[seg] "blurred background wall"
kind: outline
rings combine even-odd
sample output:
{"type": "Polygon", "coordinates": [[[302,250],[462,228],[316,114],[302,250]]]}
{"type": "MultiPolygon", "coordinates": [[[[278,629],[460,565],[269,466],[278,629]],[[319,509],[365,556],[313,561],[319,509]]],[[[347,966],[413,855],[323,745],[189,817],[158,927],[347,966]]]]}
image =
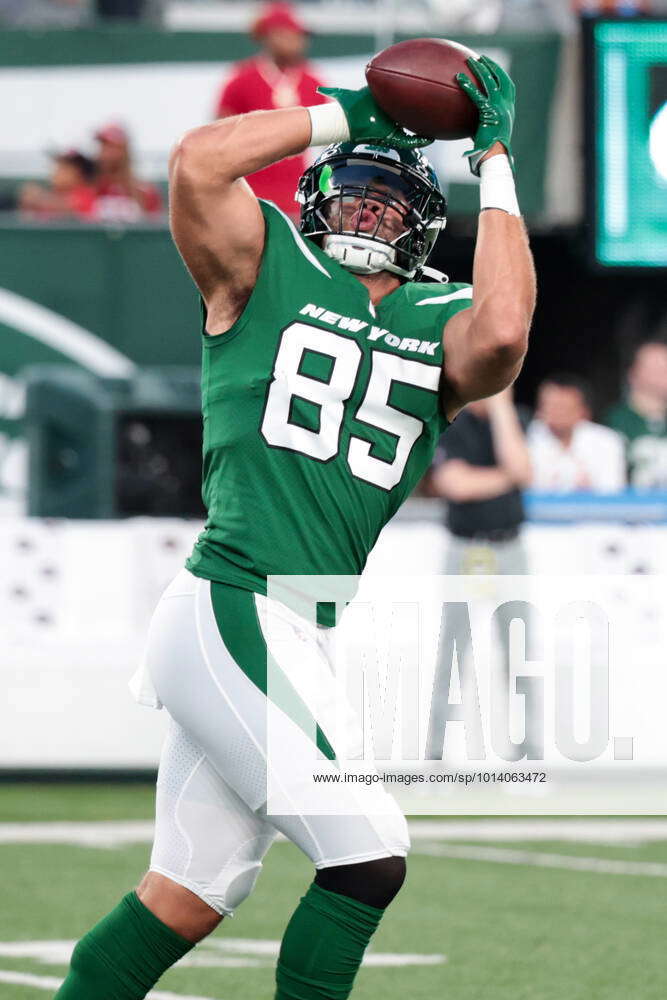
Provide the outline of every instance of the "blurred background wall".
{"type": "MultiPolygon", "coordinates": [[[[0,598],[1,674],[7,695],[0,720],[0,766],[85,766],[81,747],[95,764],[148,766],[154,762],[162,723],[140,719],[126,698],[124,684],[136,661],[151,608],[200,528],[198,370],[200,348],[198,298],[167,231],[166,181],[169,150],[183,131],[213,118],[224,81],[257,49],[248,31],[261,8],[238,0],[0,0],[0,372],[0,552],[5,570],[0,598]],[[122,749],[100,722],[105,699],[134,735],[122,749]],[[97,552],[94,579],[88,588],[82,569],[92,548],[97,552]],[[102,187],[89,179],[105,158],[109,173],[102,187]]],[[[318,78],[340,86],[360,86],[368,57],[391,42],[424,34],[452,37],[502,62],[518,84],[516,153],[519,199],[528,225],[539,278],[539,298],[528,358],[514,392],[519,403],[539,411],[540,385],[560,371],[589,380],[586,390],[562,383],[559,390],[581,395],[580,430],[606,418],[608,406],[631,397],[634,352],[648,340],[667,351],[667,179],[667,2],[632,0],[412,0],[408,3],[311,0],[294,9],[310,31],[309,60],[318,78]]],[[[602,496],[582,486],[555,497],[527,494],[527,537],[533,573],[558,565],[628,576],[663,572],[667,531],[667,380],[651,365],[635,405],[651,401],[639,442],[651,468],[637,491],[630,440],[626,438],[630,490],[602,496]]],[[[477,187],[462,156],[466,141],[435,146],[431,152],[449,201],[449,220],[431,262],[458,281],[470,280],[477,212],[477,187]]],[[[379,541],[378,572],[404,565],[414,551],[434,553],[432,571],[443,568],[448,539],[440,498],[418,497],[379,541]]],[[[648,662],[659,656],[658,632],[650,632],[644,652],[648,662]]],[[[637,611],[640,629],[661,615],[648,604],[637,611]]]]}

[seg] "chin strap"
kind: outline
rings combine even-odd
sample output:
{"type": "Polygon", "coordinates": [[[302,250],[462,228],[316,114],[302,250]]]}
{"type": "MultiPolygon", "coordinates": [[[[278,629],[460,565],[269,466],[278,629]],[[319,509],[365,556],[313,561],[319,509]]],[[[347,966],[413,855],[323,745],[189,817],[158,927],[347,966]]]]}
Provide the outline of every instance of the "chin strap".
{"type": "Polygon", "coordinates": [[[329,257],[337,261],[344,267],[354,273],[363,274],[371,274],[386,270],[410,279],[416,271],[408,272],[396,266],[395,262],[396,252],[394,248],[388,245],[380,244],[371,239],[347,234],[330,234],[323,237],[322,248],[329,257]]]}
{"type": "Polygon", "coordinates": [[[427,266],[423,266],[420,271],[420,275],[432,281],[440,283],[445,283],[449,282],[449,276],[438,270],[427,266]]]}

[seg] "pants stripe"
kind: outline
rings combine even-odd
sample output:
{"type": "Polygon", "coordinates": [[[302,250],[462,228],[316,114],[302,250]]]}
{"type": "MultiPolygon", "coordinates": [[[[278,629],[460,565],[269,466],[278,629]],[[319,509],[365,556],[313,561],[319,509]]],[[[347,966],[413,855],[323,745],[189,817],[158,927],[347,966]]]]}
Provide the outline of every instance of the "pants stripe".
{"type": "Polygon", "coordinates": [[[273,702],[310,737],[315,731],[317,747],[327,760],[335,761],[336,755],[326,736],[303,701],[268,650],[257,614],[254,593],[223,583],[211,582],[210,589],[212,606],[216,623],[223,642],[233,658],[249,679],[268,698],[268,664],[272,672],[271,697],[273,702]]]}

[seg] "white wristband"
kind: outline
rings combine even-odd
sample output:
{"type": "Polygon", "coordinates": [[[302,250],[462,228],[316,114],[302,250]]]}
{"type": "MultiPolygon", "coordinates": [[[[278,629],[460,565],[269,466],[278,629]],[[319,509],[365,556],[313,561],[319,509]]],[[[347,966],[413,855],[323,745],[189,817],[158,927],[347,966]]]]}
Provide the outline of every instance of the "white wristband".
{"type": "Polygon", "coordinates": [[[310,146],[324,146],[337,142],[349,141],[350,135],[348,123],[341,105],[336,100],[307,108],[311,121],[311,135],[310,146]]]}
{"type": "Polygon", "coordinates": [[[517,199],[513,175],[507,154],[497,154],[482,162],[480,169],[481,182],[480,187],[480,211],[493,208],[502,210],[511,215],[517,216],[521,215],[517,199]]]}

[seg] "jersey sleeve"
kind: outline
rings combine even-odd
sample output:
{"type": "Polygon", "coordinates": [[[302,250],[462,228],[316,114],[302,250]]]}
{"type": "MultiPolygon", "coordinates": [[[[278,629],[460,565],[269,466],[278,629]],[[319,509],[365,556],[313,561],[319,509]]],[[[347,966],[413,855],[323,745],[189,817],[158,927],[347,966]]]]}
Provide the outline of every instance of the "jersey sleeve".
{"type": "Polygon", "coordinates": [[[205,334],[206,317],[204,313],[204,341],[208,344],[226,342],[267,311],[277,314],[288,305],[293,305],[295,288],[303,289],[311,286],[318,276],[329,281],[331,276],[321,259],[324,255],[304,239],[284,213],[272,203],[258,199],[265,223],[265,237],[260,268],[254,288],[242,313],[230,329],[220,336],[205,334]]]}
{"type": "Polygon", "coordinates": [[[327,267],[328,259],[311,241],[304,238],[295,225],[277,205],[260,197],[258,201],[266,224],[265,246],[261,272],[268,271],[276,287],[286,288],[293,295],[295,279],[301,278],[307,280],[318,275],[330,280],[331,276],[327,267]]]}
{"type": "MultiPolygon", "coordinates": [[[[447,283],[441,284],[412,282],[405,286],[407,295],[411,308],[417,315],[416,319],[423,336],[442,342],[444,328],[449,320],[459,312],[471,307],[473,291],[472,285],[465,283],[447,283]]],[[[442,434],[452,426],[445,415],[441,410],[439,418],[439,432],[442,434]]]]}
{"type": "Polygon", "coordinates": [[[428,284],[413,283],[410,287],[410,297],[414,306],[432,318],[434,333],[440,336],[447,322],[456,314],[472,306],[473,289],[472,285],[466,283],[428,284]]]}

